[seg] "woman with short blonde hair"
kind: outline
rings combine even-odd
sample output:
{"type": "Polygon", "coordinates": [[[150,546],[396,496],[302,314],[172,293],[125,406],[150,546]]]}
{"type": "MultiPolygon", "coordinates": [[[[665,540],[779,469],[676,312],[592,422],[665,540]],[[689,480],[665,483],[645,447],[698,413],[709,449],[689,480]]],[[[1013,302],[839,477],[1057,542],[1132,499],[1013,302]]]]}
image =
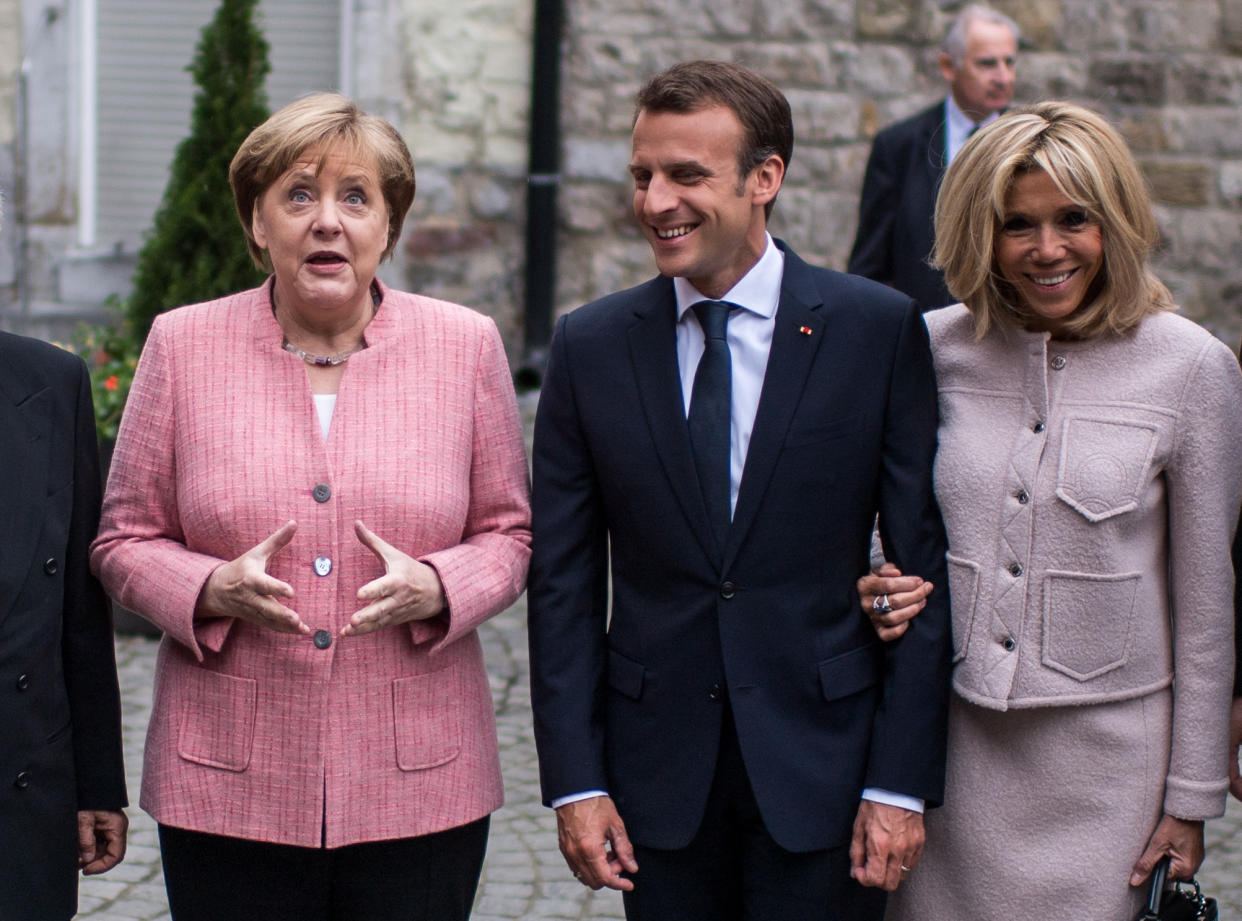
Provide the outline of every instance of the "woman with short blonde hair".
{"type": "MultiPolygon", "coordinates": [[[[1063,917],[1132,921],[1145,898],[1144,885],[1159,857],[1169,856],[1172,878],[1189,879],[1203,859],[1203,821],[1223,813],[1232,676],[1231,541],[1242,495],[1242,375],[1228,347],[1172,310],[1172,298],[1147,265],[1158,232],[1143,177],[1120,135],[1094,112],[1068,103],[1050,102],[1007,113],[968,142],[945,175],[937,207],[935,259],[961,303],[926,314],[938,382],[940,424],[934,483],[948,533],[954,652],[945,806],[928,814],[925,856],[890,900],[889,921],[959,921],[964,918],[1063,917]]],[[[890,567],[859,581],[861,600],[885,640],[919,627],[913,619],[931,587],[890,567]]]]}

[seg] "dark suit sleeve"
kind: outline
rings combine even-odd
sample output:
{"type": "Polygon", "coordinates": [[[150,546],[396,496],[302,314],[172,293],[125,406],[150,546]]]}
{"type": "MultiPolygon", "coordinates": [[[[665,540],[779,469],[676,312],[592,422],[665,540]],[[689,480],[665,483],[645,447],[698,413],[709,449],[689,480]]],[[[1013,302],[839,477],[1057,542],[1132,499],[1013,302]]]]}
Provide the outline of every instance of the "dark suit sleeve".
{"type": "Polygon", "coordinates": [[[866,277],[887,284],[893,284],[893,228],[897,219],[903,178],[897,164],[896,147],[884,133],[876,137],[868,159],[861,192],[856,234],[848,264],[848,272],[866,277]]]}
{"type": "Polygon", "coordinates": [[[533,539],[528,601],[532,701],[543,798],[546,804],[559,797],[594,789],[607,789],[602,712],[606,672],[607,532],[597,478],[582,427],[573,391],[567,317],[562,317],[556,328],[536,416],[533,455],[532,527],[533,539]]]}
{"type": "Polygon", "coordinates": [[[74,460],[73,507],[66,548],[62,646],[64,675],[71,715],[78,809],[119,809],[127,804],[122,754],[121,716],[110,607],[101,587],[89,570],[89,546],[100,524],[101,480],[89,375],[80,361],[75,393],[69,396],[75,416],[63,424],[72,424],[74,460]]]}
{"type": "Polygon", "coordinates": [[[867,780],[869,786],[917,796],[936,806],[942,801],[951,651],[950,605],[945,555],[947,547],[944,526],[933,491],[932,468],[936,446],[938,414],[934,372],[926,328],[916,306],[910,303],[898,343],[889,390],[880,475],[879,522],[885,553],[903,572],[919,574],[936,585],[927,605],[900,640],[886,644],[887,670],[884,697],[875,722],[867,780]]]}

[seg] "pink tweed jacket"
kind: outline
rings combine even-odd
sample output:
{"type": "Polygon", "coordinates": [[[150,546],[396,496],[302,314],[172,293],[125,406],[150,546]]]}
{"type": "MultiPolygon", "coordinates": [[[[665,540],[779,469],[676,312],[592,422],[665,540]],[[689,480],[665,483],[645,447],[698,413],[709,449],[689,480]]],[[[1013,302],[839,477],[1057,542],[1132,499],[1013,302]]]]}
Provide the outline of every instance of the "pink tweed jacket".
{"type": "Polygon", "coordinates": [[[524,587],[529,551],[528,475],[514,393],[499,334],[491,320],[460,306],[382,288],[383,303],[366,331],[368,348],[350,358],[327,439],[322,434],[301,360],[284,351],[266,286],[220,300],[176,310],[157,318],[142,356],[112,461],[101,531],[92,548],[92,566],[114,599],[163,628],[144,763],[141,804],[158,822],[195,830],[304,846],[329,846],[425,834],[478,819],[501,805],[502,790],[491,698],[476,626],[514,601],[524,587]],[[319,637],[278,634],[236,620],[195,618],[195,600],[212,569],[252,547],[290,519],[298,522],[297,535],[270,561],[269,572],[294,586],[293,608],[319,637]],[[438,571],[449,603],[447,615],[347,639],[337,633],[356,609],[356,589],[382,574],[382,565],[353,535],[354,520],[438,571]]]}

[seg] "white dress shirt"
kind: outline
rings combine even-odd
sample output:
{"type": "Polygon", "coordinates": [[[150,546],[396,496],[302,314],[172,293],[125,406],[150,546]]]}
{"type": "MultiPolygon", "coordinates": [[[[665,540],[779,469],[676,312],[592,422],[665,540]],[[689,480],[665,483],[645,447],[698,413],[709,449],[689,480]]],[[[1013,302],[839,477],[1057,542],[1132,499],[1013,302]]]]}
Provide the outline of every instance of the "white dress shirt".
{"type": "Polygon", "coordinates": [[[976,123],[960,109],[951,94],[946,97],[945,108],[946,140],[946,163],[951,163],[971,135],[975,128],[988,124],[999,117],[1000,112],[993,112],[980,122],[976,123]]]}
{"type": "MultiPolygon", "coordinates": [[[[730,312],[727,330],[731,358],[732,384],[730,451],[731,512],[736,509],[737,496],[758,406],[775,326],[775,315],[779,304],[785,256],[775,245],[770,235],[766,235],[766,247],[760,259],[720,300],[737,305],[730,312]]],[[[676,343],[684,410],[688,417],[695,375],[705,347],[705,335],[691,308],[700,301],[709,300],[685,278],[673,278],[677,312],[676,343]]],[[[862,794],[863,798],[920,812],[924,805],[921,799],[868,787],[862,794]]],[[[552,802],[554,808],[580,800],[608,794],[600,789],[560,797],[552,802]]]]}

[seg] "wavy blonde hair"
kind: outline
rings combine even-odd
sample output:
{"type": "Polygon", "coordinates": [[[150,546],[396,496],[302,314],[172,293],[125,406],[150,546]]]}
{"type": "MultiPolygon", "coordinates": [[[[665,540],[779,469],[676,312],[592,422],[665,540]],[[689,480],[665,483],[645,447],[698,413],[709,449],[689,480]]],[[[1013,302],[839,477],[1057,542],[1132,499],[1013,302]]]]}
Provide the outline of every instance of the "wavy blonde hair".
{"type": "Polygon", "coordinates": [[[1147,259],[1160,238],[1145,179],[1121,135],[1099,115],[1078,105],[1052,101],[1013,110],[981,130],[964,146],[947,171],[936,202],[933,265],[944,271],[947,287],[973,313],[977,338],[982,338],[993,325],[1021,326],[1035,317],[1013,286],[1000,274],[995,257],[995,242],[1003,222],[1006,199],[1016,178],[1037,169],[1047,173],[1060,191],[1101,227],[1103,257],[1101,269],[1084,303],[1064,322],[1065,332],[1078,338],[1131,330],[1149,313],[1174,308],[1171,293],[1152,273],[1147,259]]]}

